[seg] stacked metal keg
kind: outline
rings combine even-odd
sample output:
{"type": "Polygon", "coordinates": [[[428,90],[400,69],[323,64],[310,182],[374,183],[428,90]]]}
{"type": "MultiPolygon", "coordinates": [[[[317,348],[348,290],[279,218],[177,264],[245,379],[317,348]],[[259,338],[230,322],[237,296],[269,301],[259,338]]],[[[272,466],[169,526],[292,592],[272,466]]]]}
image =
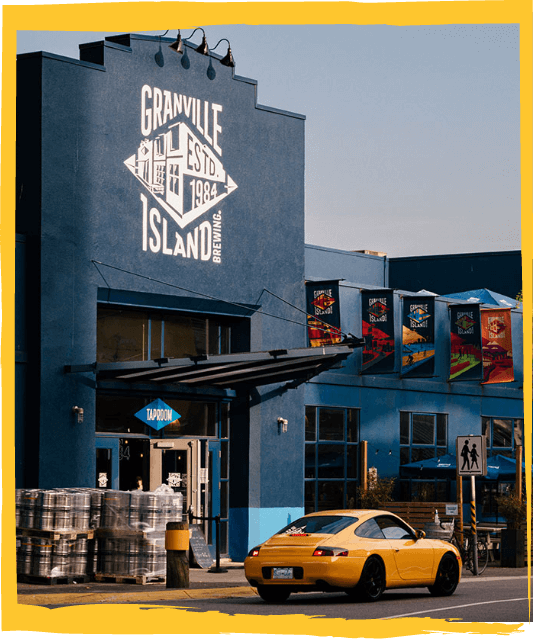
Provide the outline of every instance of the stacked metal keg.
{"type": "Polygon", "coordinates": [[[16,494],[16,516],[17,528],[66,533],[71,532],[77,534],[74,540],[61,535],[57,541],[42,536],[17,536],[17,574],[52,577],[80,576],[101,572],[109,574],[137,576],[160,576],[166,573],[166,554],[164,544],[164,530],[168,521],[182,521],[183,495],[171,491],[151,492],[96,489],[55,489],[51,490],[17,489],[16,494]],[[103,535],[90,540],[78,534],[91,529],[101,529],[103,535]]]}

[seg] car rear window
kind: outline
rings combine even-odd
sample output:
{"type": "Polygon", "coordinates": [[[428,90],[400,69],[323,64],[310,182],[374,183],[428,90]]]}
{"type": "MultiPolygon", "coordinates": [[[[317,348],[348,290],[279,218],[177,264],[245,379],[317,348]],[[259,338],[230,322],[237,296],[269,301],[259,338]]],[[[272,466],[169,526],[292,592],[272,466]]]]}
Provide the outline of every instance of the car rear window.
{"type": "Polygon", "coordinates": [[[315,516],[303,517],[288,525],[279,531],[277,535],[282,534],[299,534],[303,533],[312,534],[316,533],[325,534],[335,534],[358,521],[356,517],[332,515],[325,516],[315,516]]]}

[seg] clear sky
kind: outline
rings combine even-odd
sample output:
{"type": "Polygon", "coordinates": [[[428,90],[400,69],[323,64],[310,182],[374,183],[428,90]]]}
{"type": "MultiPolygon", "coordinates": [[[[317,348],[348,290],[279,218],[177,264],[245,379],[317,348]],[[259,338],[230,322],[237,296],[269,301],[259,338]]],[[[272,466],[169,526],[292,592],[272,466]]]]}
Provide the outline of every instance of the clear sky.
{"type": "MultiPolygon", "coordinates": [[[[258,80],[258,103],[306,115],[306,242],[346,250],[366,249],[401,256],[512,250],[520,250],[519,25],[484,25],[406,26],[309,25],[295,26],[204,26],[211,48],[222,38],[229,38],[236,63],[235,74],[258,80]]],[[[18,53],[43,50],[78,59],[78,44],[103,39],[104,32],[20,32],[18,36],[18,53]]],[[[201,33],[197,32],[192,41],[200,43],[201,33]]],[[[225,54],[224,42],[216,51],[225,54]]]]}

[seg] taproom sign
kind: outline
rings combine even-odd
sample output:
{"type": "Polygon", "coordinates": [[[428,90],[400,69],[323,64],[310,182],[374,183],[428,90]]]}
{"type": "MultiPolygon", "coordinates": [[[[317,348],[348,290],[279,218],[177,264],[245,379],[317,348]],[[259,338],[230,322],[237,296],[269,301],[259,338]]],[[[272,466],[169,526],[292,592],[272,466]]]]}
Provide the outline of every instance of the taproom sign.
{"type": "Polygon", "coordinates": [[[181,417],[179,413],[174,410],[161,399],[156,399],[135,414],[136,417],[155,430],[160,430],[169,424],[177,421],[181,417]]]}

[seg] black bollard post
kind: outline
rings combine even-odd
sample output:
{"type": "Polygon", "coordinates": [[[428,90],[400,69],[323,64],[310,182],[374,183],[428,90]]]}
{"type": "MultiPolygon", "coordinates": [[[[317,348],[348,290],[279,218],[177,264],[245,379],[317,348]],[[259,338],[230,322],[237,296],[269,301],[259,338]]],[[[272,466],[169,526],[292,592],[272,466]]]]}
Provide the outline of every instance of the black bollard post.
{"type": "Polygon", "coordinates": [[[227,572],[228,570],[220,567],[220,514],[214,517],[215,522],[216,536],[216,552],[215,567],[208,569],[208,572],[216,573],[220,573],[227,572]]]}

